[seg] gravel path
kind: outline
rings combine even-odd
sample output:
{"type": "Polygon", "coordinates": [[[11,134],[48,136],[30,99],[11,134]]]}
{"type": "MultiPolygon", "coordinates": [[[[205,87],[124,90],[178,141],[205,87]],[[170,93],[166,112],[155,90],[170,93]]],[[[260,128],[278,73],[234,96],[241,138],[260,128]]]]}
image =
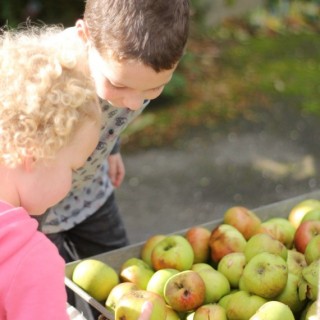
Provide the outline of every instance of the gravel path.
{"type": "Polygon", "coordinates": [[[243,119],[212,129],[193,129],[184,137],[176,141],[175,147],[148,150],[131,153],[122,152],[127,172],[125,181],[116,194],[121,211],[132,243],[143,241],[149,236],[156,233],[168,233],[220,218],[228,207],[235,205],[243,205],[249,208],[253,208],[313,191],[319,188],[320,180],[319,166],[320,154],[318,146],[320,145],[320,134],[319,117],[301,114],[292,106],[279,104],[273,106],[272,110],[262,110],[255,114],[255,118],[250,121],[243,119]]]}

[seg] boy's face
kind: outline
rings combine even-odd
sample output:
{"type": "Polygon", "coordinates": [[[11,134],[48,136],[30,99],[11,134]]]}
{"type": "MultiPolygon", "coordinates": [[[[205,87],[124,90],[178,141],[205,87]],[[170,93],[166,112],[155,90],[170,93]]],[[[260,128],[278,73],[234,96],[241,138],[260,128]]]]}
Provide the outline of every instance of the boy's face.
{"type": "Polygon", "coordinates": [[[66,146],[59,151],[55,159],[44,162],[40,161],[33,164],[29,170],[24,170],[20,185],[19,193],[20,197],[20,205],[26,209],[31,215],[38,215],[42,214],[50,207],[62,200],[67,195],[71,188],[73,171],[81,167],[86,161],[97,145],[100,131],[100,127],[95,121],[86,121],[76,133],[72,141],[66,146]]]}
{"type": "Polygon", "coordinates": [[[145,100],[151,100],[157,98],[161,93],[166,85],[171,79],[175,68],[159,72],[158,73],[151,68],[138,61],[130,61],[126,60],[119,62],[110,56],[103,59],[96,49],[93,47],[89,47],[89,64],[92,75],[94,79],[98,96],[116,107],[123,108],[128,108],[132,110],[136,110],[140,108],[145,100]]]}

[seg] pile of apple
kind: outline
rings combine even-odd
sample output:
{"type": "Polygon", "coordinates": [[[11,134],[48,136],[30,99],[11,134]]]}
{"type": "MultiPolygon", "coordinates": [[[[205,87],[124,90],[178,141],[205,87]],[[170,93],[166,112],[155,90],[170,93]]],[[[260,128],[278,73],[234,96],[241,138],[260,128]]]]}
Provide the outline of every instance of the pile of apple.
{"type": "Polygon", "coordinates": [[[286,218],[278,217],[263,221],[252,211],[244,207],[237,206],[229,208],[224,214],[222,223],[212,230],[199,226],[191,227],[185,234],[161,235],[157,234],[147,239],[142,248],[140,257],[133,257],[125,261],[118,272],[103,262],[90,259],[80,262],[76,267],[73,274],[73,281],[106,306],[106,308],[114,313],[116,320],[138,320],[146,301],[152,301],[153,308],[150,320],[265,320],[303,320],[320,319],[316,316],[317,306],[319,269],[320,265],[320,201],[315,199],[306,199],[293,207],[286,218]],[[89,269],[97,271],[88,276],[88,263],[89,269]]]}

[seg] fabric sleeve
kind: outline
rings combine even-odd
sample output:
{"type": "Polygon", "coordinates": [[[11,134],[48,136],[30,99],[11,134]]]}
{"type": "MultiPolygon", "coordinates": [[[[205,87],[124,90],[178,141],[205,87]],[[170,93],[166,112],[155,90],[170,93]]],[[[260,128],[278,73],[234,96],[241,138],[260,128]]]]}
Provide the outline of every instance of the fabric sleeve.
{"type": "Polygon", "coordinates": [[[8,291],[7,300],[7,320],[40,320],[44,319],[49,320],[69,320],[67,313],[67,296],[64,283],[65,269],[65,265],[64,261],[60,256],[56,248],[47,238],[43,237],[40,241],[37,241],[25,255],[17,269],[14,280],[8,291]]]}

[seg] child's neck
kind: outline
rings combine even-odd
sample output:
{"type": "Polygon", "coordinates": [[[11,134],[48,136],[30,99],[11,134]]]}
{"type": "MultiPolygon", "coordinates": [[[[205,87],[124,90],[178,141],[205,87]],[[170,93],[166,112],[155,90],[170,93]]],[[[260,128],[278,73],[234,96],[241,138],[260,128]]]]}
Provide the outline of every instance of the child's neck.
{"type": "Polygon", "coordinates": [[[0,188],[0,199],[4,202],[10,204],[15,207],[19,207],[20,205],[20,199],[15,179],[15,173],[16,169],[10,169],[2,165],[0,165],[0,175],[1,179],[0,188]]]}

